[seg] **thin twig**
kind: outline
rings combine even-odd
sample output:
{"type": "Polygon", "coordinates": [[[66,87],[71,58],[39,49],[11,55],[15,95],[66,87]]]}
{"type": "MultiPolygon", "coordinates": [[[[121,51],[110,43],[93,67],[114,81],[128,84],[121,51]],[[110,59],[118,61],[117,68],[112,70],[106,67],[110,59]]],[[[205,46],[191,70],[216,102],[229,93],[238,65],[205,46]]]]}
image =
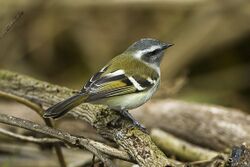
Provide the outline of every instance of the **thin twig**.
{"type": "Polygon", "coordinates": [[[91,167],[94,167],[95,161],[95,155],[93,154],[92,160],[92,164],[91,167]]]}
{"type": "Polygon", "coordinates": [[[35,111],[40,117],[43,113],[43,109],[37,104],[32,102],[31,101],[21,97],[11,94],[6,93],[0,90],[0,97],[2,97],[13,100],[19,103],[23,104],[28,107],[35,111]]]}
{"type": "Polygon", "coordinates": [[[19,19],[23,16],[24,12],[20,11],[14,16],[14,17],[2,30],[0,34],[0,39],[2,39],[14,26],[17,22],[19,20],[21,20],[19,19]]]}
{"type": "Polygon", "coordinates": [[[89,140],[89,143],[97,148],[98,148],[98,150],[104,153],[113,157],[118,158],[122,160],[133,162],[135,163],[135,161],[131,158],[127,152],[119,150],[115,148],[105,145],[104,144],[93,140],[89,140]]]}
{"type": "MultiPolygon", "coordinates": [[[[26,99],[15,95],[10,94],[0,91],[0,98],[1,96],[9,99],[14,100],[32,109],[43,119],[47,126],[53,128],[53,124],[52,124],[51,120],[47,119],[42,117],[43,111],[44,111],[42,107],[37,104],[26,99]]],[[[54,143],[54,146],[58,160],[58,163],[59,161],[61,167],[66,167],[66,162],[63,155],[61,147],[58,143],[54,143]]]]}
{"type": "MultiPolygon", "coordinates": [[[[134,162],[128,154],[124,151],[122,151],[104,144],[93,140],[88,139],[90,144],[94,146],[100,151],[110,156],[121,159],[122,160],[133,162],[134,162]]],[[[26,136],[14,133],[1,128],[0,129],[0,133],[1,133],[8,136],[25,141],[37,143],[60,143],[63,141],[53,138],[37,138],[29,136],[26,136]]]]}
{"type": "Polygon", "coordinates": [[[100,159],[104,162],[108,163],[111,161],[107,159],[106,155],[125,160],[134,162],[133,161],[126,152],[119,150],[95,141],[81,137],[77,137],[65,132],[63,132],[59,130],[53,129],[47,126],[40,125],[27,120],[25,120],[11,116],[8,116],[4,114],[0,114],[0,122],[6,124],[22,128],[47,135],[55,138],[65,142],[71,145],[76,147],[83,148],[83,147],[87,149],[94,154],[100,159]]]}
{"type": "Polygon", "coordinates": [[[59,140],[54,138],[36,138],[32,136],[26,136],[14,133],[4,129],[0,128],[0,133],[5,135],[8,136],[24,141],[26,141],[36,143],[40,143],[38,144],[45,143],[61,143],[63,142],[59,140]]]}
{"type": "MultiPolygon", "coordinates": [[[[54,146],[58,160],[58,163],[59,161],[61,167],[67,167],[65,159],[63,155],[63,153],[61,147],[59,143],[54,143],[54,146]]],[[[51,120],[46,118],[43,118],[45,122],[48,127],[53,128],[53,124],[51,120]]]]}

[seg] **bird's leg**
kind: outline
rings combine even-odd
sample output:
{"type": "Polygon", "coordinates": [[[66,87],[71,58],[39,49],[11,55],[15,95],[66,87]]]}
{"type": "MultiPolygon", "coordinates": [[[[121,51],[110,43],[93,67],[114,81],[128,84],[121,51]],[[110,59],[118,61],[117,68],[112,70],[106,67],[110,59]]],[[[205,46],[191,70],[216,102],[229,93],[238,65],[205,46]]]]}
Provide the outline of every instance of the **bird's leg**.
{"type": "Polygon", "coordinates": [[[119,113],[126,118],[132,121],[132,123],[136,126],[142,131],[146,133],[148,133],[147,129],[142,125],[135,119],[134,118],[128,111],[129,110],[118,110],[119,113]]]}

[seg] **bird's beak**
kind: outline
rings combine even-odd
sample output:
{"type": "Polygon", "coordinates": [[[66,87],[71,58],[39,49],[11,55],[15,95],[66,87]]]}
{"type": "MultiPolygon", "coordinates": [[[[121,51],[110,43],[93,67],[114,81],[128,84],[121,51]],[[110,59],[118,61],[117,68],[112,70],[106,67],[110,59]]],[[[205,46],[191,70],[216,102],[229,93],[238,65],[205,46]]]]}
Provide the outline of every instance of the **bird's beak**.
{"type": "Polygon", "coordinates": [[[174,45],[175,44],[167,43],[164,45],[163,44],[162,50],[164,50],[174,45]]]}

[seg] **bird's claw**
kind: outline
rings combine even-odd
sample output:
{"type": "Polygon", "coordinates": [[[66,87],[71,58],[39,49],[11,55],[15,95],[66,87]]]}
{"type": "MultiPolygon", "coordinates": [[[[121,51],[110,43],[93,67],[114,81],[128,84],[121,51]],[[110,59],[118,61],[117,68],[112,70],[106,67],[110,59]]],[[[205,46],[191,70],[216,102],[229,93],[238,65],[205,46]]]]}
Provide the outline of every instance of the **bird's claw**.
{"type": "Polygon", "coordinates": [[[149,133],[146,128],[142,125],[136,120],[135,120],[131,114],[126,110],[122,110],[120,111],[121,115],[122,115],[128,119],[132,121],[133,125],[134,125],[139,128],[142,132],[149,134],[149,133]]]}
{"type": "Polygon", "coordinates": [[[149,134],[148,130],[141,124],[137,121],[133,121],[133,124],[137,127],[143,132],[147,134],[149,134]]]}

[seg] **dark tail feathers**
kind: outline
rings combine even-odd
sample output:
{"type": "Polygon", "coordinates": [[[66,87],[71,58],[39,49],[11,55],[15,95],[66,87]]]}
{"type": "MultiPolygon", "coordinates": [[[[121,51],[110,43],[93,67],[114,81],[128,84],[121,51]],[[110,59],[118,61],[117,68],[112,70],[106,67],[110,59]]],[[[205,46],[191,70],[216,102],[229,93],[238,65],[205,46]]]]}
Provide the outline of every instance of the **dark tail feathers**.
{"type": "Polygon", "coordinates": [[[80,93],[78,94],[77,94],[56,104],[46,110],[43,116],[43,117],[47,118],[51,117],[52,118],[57,118],[64,115],[65,114],[69,111],[83,102],[86,98],[86,94],[80,93]]]}

